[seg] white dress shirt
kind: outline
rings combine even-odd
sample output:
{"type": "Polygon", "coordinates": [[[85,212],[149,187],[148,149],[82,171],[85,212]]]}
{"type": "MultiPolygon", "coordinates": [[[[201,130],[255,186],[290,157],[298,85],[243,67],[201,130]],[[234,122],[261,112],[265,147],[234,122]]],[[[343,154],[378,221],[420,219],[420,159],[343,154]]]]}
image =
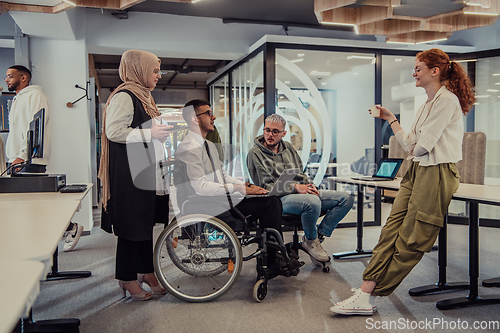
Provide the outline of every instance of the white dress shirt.
{"type": "Polygon", "coordinates": [[[234,190],[233,184],[244,184],[244,182],[229,176],[226,171],[222,168],[217,150],[213,143],[204,139],[201,135],[190,130],[186,136],[176,149],[175,158],[185,163],[187,168],[187,173],[193,188],[198,195],[203,196],[214,196],[225,195],[226,191],[223,182],[223,176],[227,184],[228,192],[233,194],[234,190]],[[219,182],[215,182],[214,172],[204,144],[207,141],[210,152],[216,171],[217,178],[219,182]]]}

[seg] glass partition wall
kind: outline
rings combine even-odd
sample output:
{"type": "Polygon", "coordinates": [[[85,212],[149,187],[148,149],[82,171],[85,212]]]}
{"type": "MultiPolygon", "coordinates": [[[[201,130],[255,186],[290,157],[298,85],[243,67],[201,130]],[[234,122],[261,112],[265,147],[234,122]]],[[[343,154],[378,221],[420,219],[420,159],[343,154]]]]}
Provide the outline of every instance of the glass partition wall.
{"type": "Polygon", "coordinates": [[[375,68],[376,58],[373,52],[360,52],[356,50],[335,51],[331,50],[308,50],[307,47],[275,44],[272,56],[275,66],[271,73],[274,77],[274,87],[266,91],[266,61],[265,45],[250,55],[242,59],[210,83],[210,98],[218,119],[216,123],[224,143],[230,146],[224,151],[226,167],[234,177],[250,181],[246,165],[246,157],[257,136],[262,135],[265,115],[276,113],[281,115],[287,120],[285,141],[290,141],[301,157],[304,168],[316,185],[322,188],[332,189],[334,184],[326,178],[332,175],[368,174],[369,169],[360,166],[356,162],[364,163],[367,155],[373,156],[374,144],[374,119],[368,114],[368,109],[375,101],[375,68]],[[265,113],[266,93],[274,94],[274,103],[269,105],[269,111],[265,113]],[[223,131],[218,124],[227,126],[223,131]]]}
{"type": "MultiPolygon", "coordinates": [[[[480,58],[467,58],[473,61],[465,61],[461,63],[464,67],[468,69],[475,83],[476,102],[473,111],[469,113],[468,118],[472,118],[466,124],[466,131],[483,132],[486,134],[485,178],[483,184],[488,185],[500,186],[500,135],[498,129],[500,126],[500,54],[499,50],[496,50],[497,55],[480,58]]],[[[499,225],[494,222],[500,220],[500,207],[488,205],[480,205],[480,218],[484,221],[486,225],[499,225]],[[493,220],[490,224],[485,220],[493,220]]],[[[466,215],[468,209],[464,209],[466,215]]]]}
{"type": "MultiPolygon", "coordinates": [[[[342,52],[317,51],[296,49],[278,49],[276,51],[276,76],[277,102],[276,113],[282,115],[287,121],[287,132],[285,140],[291,142],[305,164],[309,161],[307,167],[314,182],[318,187],[323,181],[325,174],[331,174],[333,166],[338,175],[347,175],[361,172],[351,167],[354,162],[365,156],[366,150],[374,147],[374,121],[368,112],[369,106],[374,103],[374,72],[375,54],[342,52]]],[[[328,187],[328,182],[322,184],[328,187]]]]}
{"type": "Polygon", "coordinates": [[[234,152],[234,163],[231,174],[235,177],[247,180],[249,179],[246,163],[246,157],[250,148],[253,146],[253,142],[258,133],[262,132],[264,115],[264,62],[263,52],[261,52],[242,64],[232,72],[232,116],[232,145],[234,152]]]}

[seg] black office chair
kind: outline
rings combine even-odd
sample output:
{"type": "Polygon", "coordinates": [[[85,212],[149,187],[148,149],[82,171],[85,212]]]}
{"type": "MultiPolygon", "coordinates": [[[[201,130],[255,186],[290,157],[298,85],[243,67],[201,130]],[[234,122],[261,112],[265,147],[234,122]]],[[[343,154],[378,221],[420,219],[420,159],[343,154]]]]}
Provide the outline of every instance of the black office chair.
{"type": "Polygon", "coordinates": [[[275,229],[267,228],[262,230],[255,224],[250,223],[226,196],[220,197],[201,197],[196,195],[188,179],[185,164],[179,161],[164,163],[166,182],[175,185],[176,199],[180,212],[162,232],[156,242],[154,252],[154,262],[156,274],[160,282],[171,294],[180,299],[191,302],[202,302],[214,300],[228,291],[235,283],[241,271],[242,262],[257,258],[257,281],[253,290],[253,298],[259,302],[263,301],[267,294],[268,281],[277,276],[276,270],[269,269],[267,261],[267,248],[274,248],[279,251],[286,262],[286,268],[278,273],[287,277],[297,275],[300,268],[293,268],[281,236],[275,229]],[[247,256],[243,255],[242,246],[257,244],[257,251],[247,256]]]}
{"type": "MultiPolygon", "coordinates": [[[[307,253],[305,249],[299,239],[298,230],[302,230],[301,216],[294,214],[284,213],[282,216],[282,223],[284,227],[284,230],[288,229],[292,229],[294,231],[293,238],[292,242],[285,244],[288,250],[293,249],[293,254],[296,255],[296,259],[299,260],[299,249],[307,253]]],[[[330,271],[330,267],[326,265],[326,262],[321,262],[310,256],[312,262],[317,266],[323,268],[323,272],[327,273],[330,271]]],[[[327,212],[321,212],[320,216],[324,216],[327,212]]]]}

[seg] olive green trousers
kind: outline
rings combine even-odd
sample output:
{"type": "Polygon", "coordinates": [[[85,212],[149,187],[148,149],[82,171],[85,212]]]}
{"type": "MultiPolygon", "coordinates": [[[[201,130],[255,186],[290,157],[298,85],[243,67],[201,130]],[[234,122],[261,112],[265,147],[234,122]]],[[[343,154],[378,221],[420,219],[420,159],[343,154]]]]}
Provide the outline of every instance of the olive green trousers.
{"type": "Polygon", "coordinates": [[[436,240],[448,209],[453,194],[459,187],[459,174],[455,163],[446,163],[433,166],[419,166],[419,162],[412,162],[407,172],[402,180],[400,188],[395,198],[391,212],[382,230],[378,243],[374,249],[372,257],[363,274],[363,280],[372,281],[377,283],[373,293],[379,296],[387,296],[391,294],[421,259],[425,252],[429,252],[436,240]]]}

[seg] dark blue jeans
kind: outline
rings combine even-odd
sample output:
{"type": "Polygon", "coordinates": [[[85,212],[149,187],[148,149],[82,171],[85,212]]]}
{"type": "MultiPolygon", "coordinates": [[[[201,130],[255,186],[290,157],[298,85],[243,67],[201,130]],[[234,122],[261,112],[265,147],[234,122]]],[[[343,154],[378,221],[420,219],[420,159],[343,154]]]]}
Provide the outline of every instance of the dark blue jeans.
{"type": "Polygon", "coordinates": [[[311,194],[290,194],[281,198],[283,206],[283,212],[291,214],[300,215],[304,232],[307,239],[312,240],[316,238],[318,232],[328,237],[331,235],[334,229],[350,210],[353,204],[353,198],[349,193],[330,190],[319,190],[319,196],[311,194]],[[327,211],[319,226],[315,225],[322,211],[327,211]]]}

